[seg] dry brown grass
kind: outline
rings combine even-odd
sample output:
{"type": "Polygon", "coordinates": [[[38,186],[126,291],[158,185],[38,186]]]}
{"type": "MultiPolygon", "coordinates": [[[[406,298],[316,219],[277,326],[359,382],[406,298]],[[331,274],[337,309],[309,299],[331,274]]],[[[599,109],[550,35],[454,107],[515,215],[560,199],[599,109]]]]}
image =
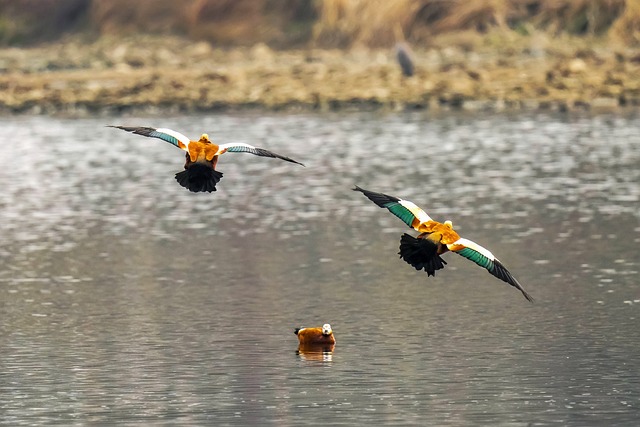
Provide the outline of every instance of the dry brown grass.
{"type": "Polygon", "coordinates": [[[388,46],[397,40],[392,29],[399,25],[409,40],[421,43],[427,42],[434,35],[453,32],[475,31],[482,34],[493,30],[524,31],[529,28],[556,33],[563,32],[580,35],[593,35],[606,33],[620,16],[629,15],[628,22],[633,22],[639,0],[367,0],[325,0],[319,3],[319,18],[314,31],[314,40],[319,44],[333,44],[339,46],[362,44],[370,46],[388,46]]]}
{"type": "Polygon", "coordinates": [[[186,22],[186,14],[187,6],[193,1],[179,2],[148,0],[136,0],[134,4],[131,0],[92,0],[91,19],[94,28],[101,34],[117,34],[141,32],[154,33],[185,31],[187,27],[186,22]]]}
{"type": "MultiPolygon", "coordinates": [[[[625,6],[625,0],[567,0],[561,1],[546,0],[537,2],[536,12],[532,17],[533,24],[556,33],[563,32],[574,34],[585,34],[592,35],[605,33],[621,14],[625,6]]],[[[632,2],[636,0],[628,0],[632,2]]]]}
{"type": "Polygon", "coordinates": [[[391,46],[401,39],[424,45],[428,43],[437,35],[456,33],[517,33],[525,35],[542,31],[552,35],[567,34],[582,36],[613,35],[617,40],[634,45],[640,43],[640,0],[181,0],[0,0],[0,42],[10,43],[51,39],[71,30],[82,29],[96,34],[173,33],[226,45],[248,45],[260,42],[282,47],[311,43],[319,47],[347,47],[358,45],[373,47],[391,46]]]}
{"type": "Polygon", "coordinates": [[[404,32],[420,8],[422,1],[406,0],[325,0],[319,3],[319,19],[314,28],[314,41],[320,45],[331,45],[343,47],[355,44],[360,44],[371,46],[391,45],[398,39],[396,35],[399,28],[404,32]]]}
{"type": "Polygon", "coordinates": [[[193,39],[210,41],[215,44],[228,45],[249,45],[260,42],[276,45],[292,45],[309,40],[311,32],[311,24],[304,26],[306,22],[315,17],[315,9],[306,0],[135,0],[93,0],[92,18],[100,34],[128,32],[166,33],[183,34],[193,39]]]}
{"type": "Polygon", "coordinates": [[[306,42],[310,38],[311,30],[311,25],[304,25],[311,17],[315,18],[315,10],[308,1],[302,0],[193,0],[188,9],[187,19],[189,36],[196,39],[204,39],[227,45],[233,45],[252,44],[262,42],[278,45],[295,44],[299,43],[301,38],[306,42]]]}
{"type": "Polygon", "coordinates": [[[635,46],[640,45],[640,0],[627,0],[625,9],[618,20],[613,25],[610,32],[613,38],[625,44],[635,46]]]}
{"type": "Polygon", "coordinates": [[[84,28],[86,24],[86,17],[89,6],[88,0],[0,0],[0,43],[12,44],[17,43],[26,43],[46,41],[65,33],[84,28]]]}

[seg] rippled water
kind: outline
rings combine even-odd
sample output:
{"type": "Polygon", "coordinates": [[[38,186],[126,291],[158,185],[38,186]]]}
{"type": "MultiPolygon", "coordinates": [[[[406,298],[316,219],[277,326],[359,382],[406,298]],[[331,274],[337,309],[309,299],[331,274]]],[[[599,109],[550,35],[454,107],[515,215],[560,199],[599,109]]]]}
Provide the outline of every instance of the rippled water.
{"type": "Polygon", "coordinates": [[[272,115],[243,114],[187,117],[70,119],[22,116],[0,118],[5,140],[0,147],[0,425],[168,424],[191,425],[363,425],[369,423],[393,425],[636,425],[640,419],[640,220],[640,141],[636,114],[585,116],[428,116],[416,114],[272,115]],[[486,246],[494,252],[537,300],[530,305],[521,294],[460,257],[447,253],[447,268],[431,279],[396,258],[400,234],[409,230],[398,219],[351,190],[354,184],[414,201],[437,220],[451,219],[461,234],[486,246]],[[225,175],[215,194],[192,194],[177,185],[172,175],[183,167],[183,155],[169,144],[103,127],[107,123],[172,127],[194,138],[204,131],[221,142],[240,139],[304,162],[307,167],[241,154],[225,154],[217,166],[225,175]],[[298,353],[293,327],[331,322],[338,342],[333,353],[298,353]]]}

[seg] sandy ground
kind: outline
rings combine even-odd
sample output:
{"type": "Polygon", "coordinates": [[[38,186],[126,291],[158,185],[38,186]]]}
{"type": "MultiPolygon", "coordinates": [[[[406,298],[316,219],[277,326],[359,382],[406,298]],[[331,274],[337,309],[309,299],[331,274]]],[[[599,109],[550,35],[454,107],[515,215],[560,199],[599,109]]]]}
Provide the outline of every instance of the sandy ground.
{"type": "Polygon", "coordinates": [[[311,49],[279,52],[259,43],[251,48],[217,49],[207,43],[175,38],[138,37],[127,39],[102,39],[88,43],[72,40],[30,49],[4,49],[0,51],[0,112],[91,114],[98,112],[117,113],[132,111],[206,111],[257,108],[274,110],[409,109],[459,109],[472,110],[541,109],[562,110],[602,108],[609,109],[640,105],[640,52],[598,44],[539,41],[529,40],[508,45],[493,45],[454,43],[450,46],[412,48],[416,74],[411,77],[403,76],[392,49],[384,50],[353,49],[349,51],[311,49]]]}

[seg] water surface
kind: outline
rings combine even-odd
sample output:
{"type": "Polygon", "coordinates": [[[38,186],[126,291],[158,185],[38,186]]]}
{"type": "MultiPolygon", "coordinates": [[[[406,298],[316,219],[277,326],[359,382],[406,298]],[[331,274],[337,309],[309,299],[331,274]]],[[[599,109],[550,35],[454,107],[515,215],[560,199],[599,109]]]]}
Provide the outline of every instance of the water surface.
{"type": "Polygon", "coordinates": [[[22,116],[0,118],[6,141],[0,146],[0,425],[170,424],[189,425],[362,425],[370,423],[393,425],[636,425],[640,417],[640,265],[640,140],[635,114],[583,116],[520,115],[430,116],[419,114],[277,115],[235,115],[72,119],[22,116]],[[461,234],[490,248],[537,300],[530,305],[520,293],[458,255],[446,254],[447,267],[434,278],[412,269],[396,256],[401,233],[411,231],[399,220],[352,190],[353,184],[414,201],[437,220],[451,219],[461,234]],[[241,154],[226,154],[217,166],[225,175],[214,194],[190,194],[172,178],[183,166],[183,154],[171,145],[103,126],[110,124],[169,126],[194,138],[204,131],[219,142],[244,141],[295,158],[307,167],[241,154]],[[338,342],[331,354],[297,354],[296,326],[316,326],[331,322],[338,342]]]}

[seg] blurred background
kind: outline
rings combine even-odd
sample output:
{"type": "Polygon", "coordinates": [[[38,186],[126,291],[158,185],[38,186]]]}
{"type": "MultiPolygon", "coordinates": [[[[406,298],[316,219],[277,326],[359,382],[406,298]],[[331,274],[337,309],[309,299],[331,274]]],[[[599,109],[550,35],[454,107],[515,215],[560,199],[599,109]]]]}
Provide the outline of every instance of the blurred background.
{"type": "Polygon", "coordinates": [[[263,42],[273,47],[286,48],[313,45],[323,47],[349,47],[357,44],[372,47],[384,47],[397,41],[398,27],[412,43],[426,44],[435,36],[455,32],[468,32],[485,35],[497,31],[529,35],[541,31],[552,35],[567,34],[578,36],[605,36],[626,45],[636,45],[640,40],[640,2],[632,0],[480,0],[474,1],[440,0],[190,0],[179,2],[167,0],[143,0],[135,2],[123,0],[2,0],[0,4],[0,39],[4,45],[25,45],[57,39],[72,34],[91,36],[136,34],[140,33],[181,35],[193,40],[205,40],[215,45],[242,46],[263,42]]]}
{"type": "Polygon", "coordinates": [[[275,109],[321,109],[364,108],[419,109],[448,107],[469,109],[538,108],[564,109],[636,105],[640,97],[639,69],[640,2],[635,0],[323,0],[192,0],[177,2],[166,0],[0,0],[0,45],[0,109],[12,112],[91,112],[104,109],[120,112],[127,109],[170,108],[185,111],[256,107],[275,109]]]}

